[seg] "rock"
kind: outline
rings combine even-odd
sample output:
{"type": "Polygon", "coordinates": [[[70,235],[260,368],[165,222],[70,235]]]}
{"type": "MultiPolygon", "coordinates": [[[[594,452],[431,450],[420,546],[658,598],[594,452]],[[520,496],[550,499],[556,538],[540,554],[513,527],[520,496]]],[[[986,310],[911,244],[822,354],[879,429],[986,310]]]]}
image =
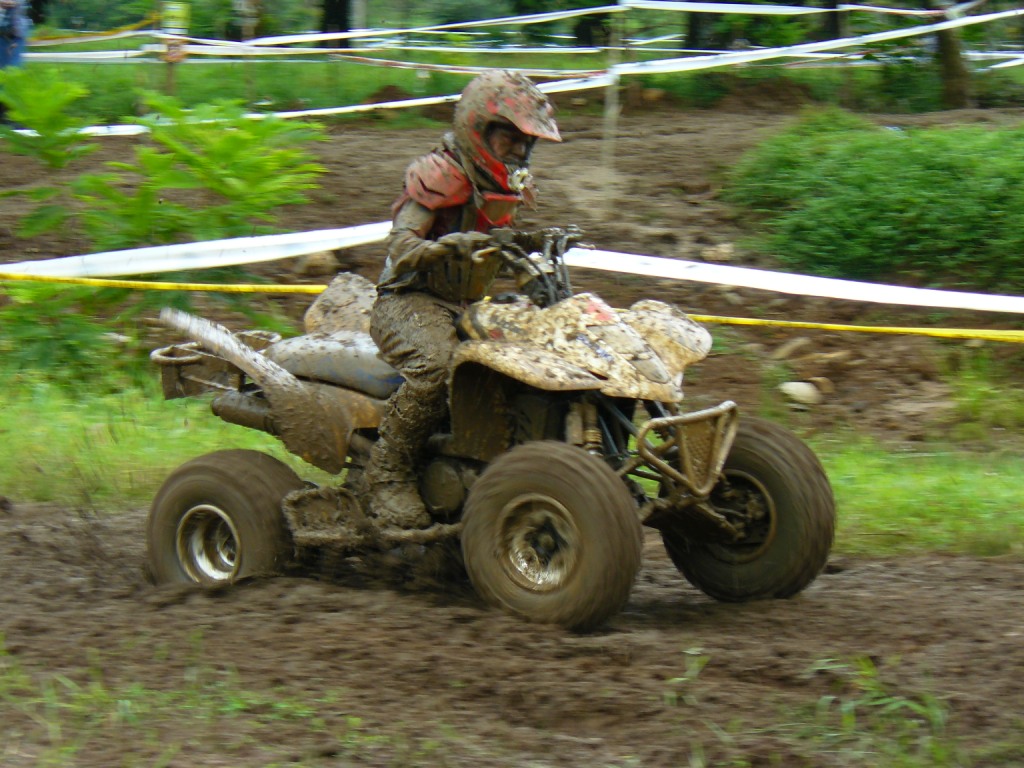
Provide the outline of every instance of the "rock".
{"type": "Polygon", "coordinates": [[[824,401],[824,395],[820,389],[812,382],[793,381],[780,384],[778,388],[780,392],[794,402],[803,405],[818,405],[824,401]]]}
{"type": "Polygon", "coordinates": [[[821,376],[808,378],[808,381],[816,386],[820,392],[826,395],[834,394],[836,390],[835,384],[829,378],[821,376]]]}
{"type": "Polygon", "coordinates": [[[743,344],[740,348],[741,352],[756,357],[763,357],[765,354],[765,346],[758,342],[750,342],[743,344]]]}
{"type": "Polygon", "coordinates": [[[742,306],[746,303],[741,295],[732,291],[722,291],[721,296],[726,302],[733,306],[742,306]]]}
{"type": "Polygon", "coordinates": [[[706,247],[701,250],[701,259],[707,262],[731,262],[735,257],[734,247],[730,242],[706,247]]]}
{"type": "Polygon", "coordinates": [[[797,351],[811,344],[810,338],[801,336],[791,339],[780,346],[770,354],[770,359],[778,361],[784,360],[790,357],[797,351]]]}
{"type": "Polygon", "coordinates": [[[333,251],[320,251],[298,257],[294,269],[297,274],[308,276],[322,276],[335,274],[339,268],[339,263],[333,251]]]}
{"type": "Polygon", "coordinates": [[[849,363],[853,353],[848,349],[841,349],[831,352],[817,352],[808,354],[800,357],[793,360],[794,363],[812,365],[836,365],[849,363]]]}

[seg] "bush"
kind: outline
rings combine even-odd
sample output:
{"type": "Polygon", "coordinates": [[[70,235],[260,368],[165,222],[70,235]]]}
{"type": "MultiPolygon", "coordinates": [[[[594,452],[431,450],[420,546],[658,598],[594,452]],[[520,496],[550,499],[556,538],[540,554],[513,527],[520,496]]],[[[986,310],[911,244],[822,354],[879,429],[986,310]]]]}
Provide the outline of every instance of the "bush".
{"type": "Polygon", "coordinates": [[[905,130],[878,127],[838,110],[807,112],[796,125],[771,139],[741,159],[730,175],[726,198],[761,216],[765,235],[758,240],[757,247],[775,253],[785,263],[804,271],[841,277],[875,279],[902,275],[932,283],[1006,292],[1024,291],[1024,129],[967,127],[905,130]]]}

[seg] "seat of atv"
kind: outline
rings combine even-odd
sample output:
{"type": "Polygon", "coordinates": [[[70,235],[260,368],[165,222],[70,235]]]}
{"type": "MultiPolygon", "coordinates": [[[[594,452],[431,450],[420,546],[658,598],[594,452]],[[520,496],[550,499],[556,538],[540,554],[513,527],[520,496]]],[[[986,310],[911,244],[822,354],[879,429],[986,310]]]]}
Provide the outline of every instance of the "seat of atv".
{"type": "Polygon", "coordinates": [[[368,334],[360,331],[341,330],[328,334],[316,333],[285,339],[269,346],[265,351],[265,356],[297,377],[327,382],[359,391],[376,398],[385,399],[404,381],[400,373],[380,358],[378,349],[368,334]]]}

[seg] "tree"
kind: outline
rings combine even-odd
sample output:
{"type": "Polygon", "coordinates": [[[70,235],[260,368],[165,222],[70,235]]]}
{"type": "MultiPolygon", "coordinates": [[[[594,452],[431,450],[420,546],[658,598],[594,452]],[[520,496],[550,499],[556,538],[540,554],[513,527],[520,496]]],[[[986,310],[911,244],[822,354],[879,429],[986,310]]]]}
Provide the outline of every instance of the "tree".
{"type": "MultiPolygon", "coordinates": [[[[942,82],[942,105],[949,109],[967,108],[973,105],[970,76],[962,54],[959,36],[957,30],[944,30],[936,33],[936,57],[942,82]]],[[[941,0],[922,0],[923,7],[927,9],[944,9],[948,6],[941,0]]]]}
{"type": "MultiPolygon", "coordinates": [[[[320,29],[322,33],[341,32],[348,32],[351,27],[350,21],[351,17],[350,0],[323,0],[323,5],[320,29]]],[[[348,47],[348,41],[343,39],[326,44],[336,47],[348,47]]]]}

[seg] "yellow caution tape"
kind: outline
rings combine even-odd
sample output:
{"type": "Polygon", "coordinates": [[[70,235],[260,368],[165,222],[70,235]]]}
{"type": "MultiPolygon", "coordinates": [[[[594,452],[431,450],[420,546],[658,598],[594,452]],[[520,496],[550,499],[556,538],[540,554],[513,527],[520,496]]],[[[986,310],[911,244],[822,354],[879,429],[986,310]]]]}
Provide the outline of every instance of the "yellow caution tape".
{"type": "MultiPolygon", "coordinates": [[[[973,339],[1020,343],[1024,343],[1024,330],[947,329],[939,328],[867,326],[731,317],[707,315],[688,314],[695,322],[723,324],[848,332],[915,335],[954,339],[973,339]]],[[[186,283],[178,283],[78,277],[58,277],[0,273],[0,281],[30,281],[147,290],[217,292],[230,293],[297,294],[315,295],[324,292],[326,285],[265,285],[186,283]]]]}
{"type": "Polygon", "coordinates": [[[324,291],[325,285],[259,285],[188,283],[178,283],[78,277],[59,277],[0,273],[0,281],[30,281],[144,290],[223,292],[228,293],[303,294],[318,294],[324,291]]]}
{"type": "Polygon", "coordinates": [[[82,33],[41,35],[32,35],[32,41],[63,41],[70,42],[91,40],[99,37],[118,34],[122,32],[132,31],[144,28],[152,23],[159,21],[160,13],[154,12],[149,14],[139,22],[104,31],[82,33]]]}
{"type": "Polygon", "coordinates": [[[1012,330],[958,329],[909,327],[866,326],[775,320],[768,320],[688,314],[690,318],[697,322],[757,326],[781,327],[785,328],[892,334],[915,335],[957,339],[977,339],[1018,343],[1024,343],[1024,331],[1012,330]]]}

